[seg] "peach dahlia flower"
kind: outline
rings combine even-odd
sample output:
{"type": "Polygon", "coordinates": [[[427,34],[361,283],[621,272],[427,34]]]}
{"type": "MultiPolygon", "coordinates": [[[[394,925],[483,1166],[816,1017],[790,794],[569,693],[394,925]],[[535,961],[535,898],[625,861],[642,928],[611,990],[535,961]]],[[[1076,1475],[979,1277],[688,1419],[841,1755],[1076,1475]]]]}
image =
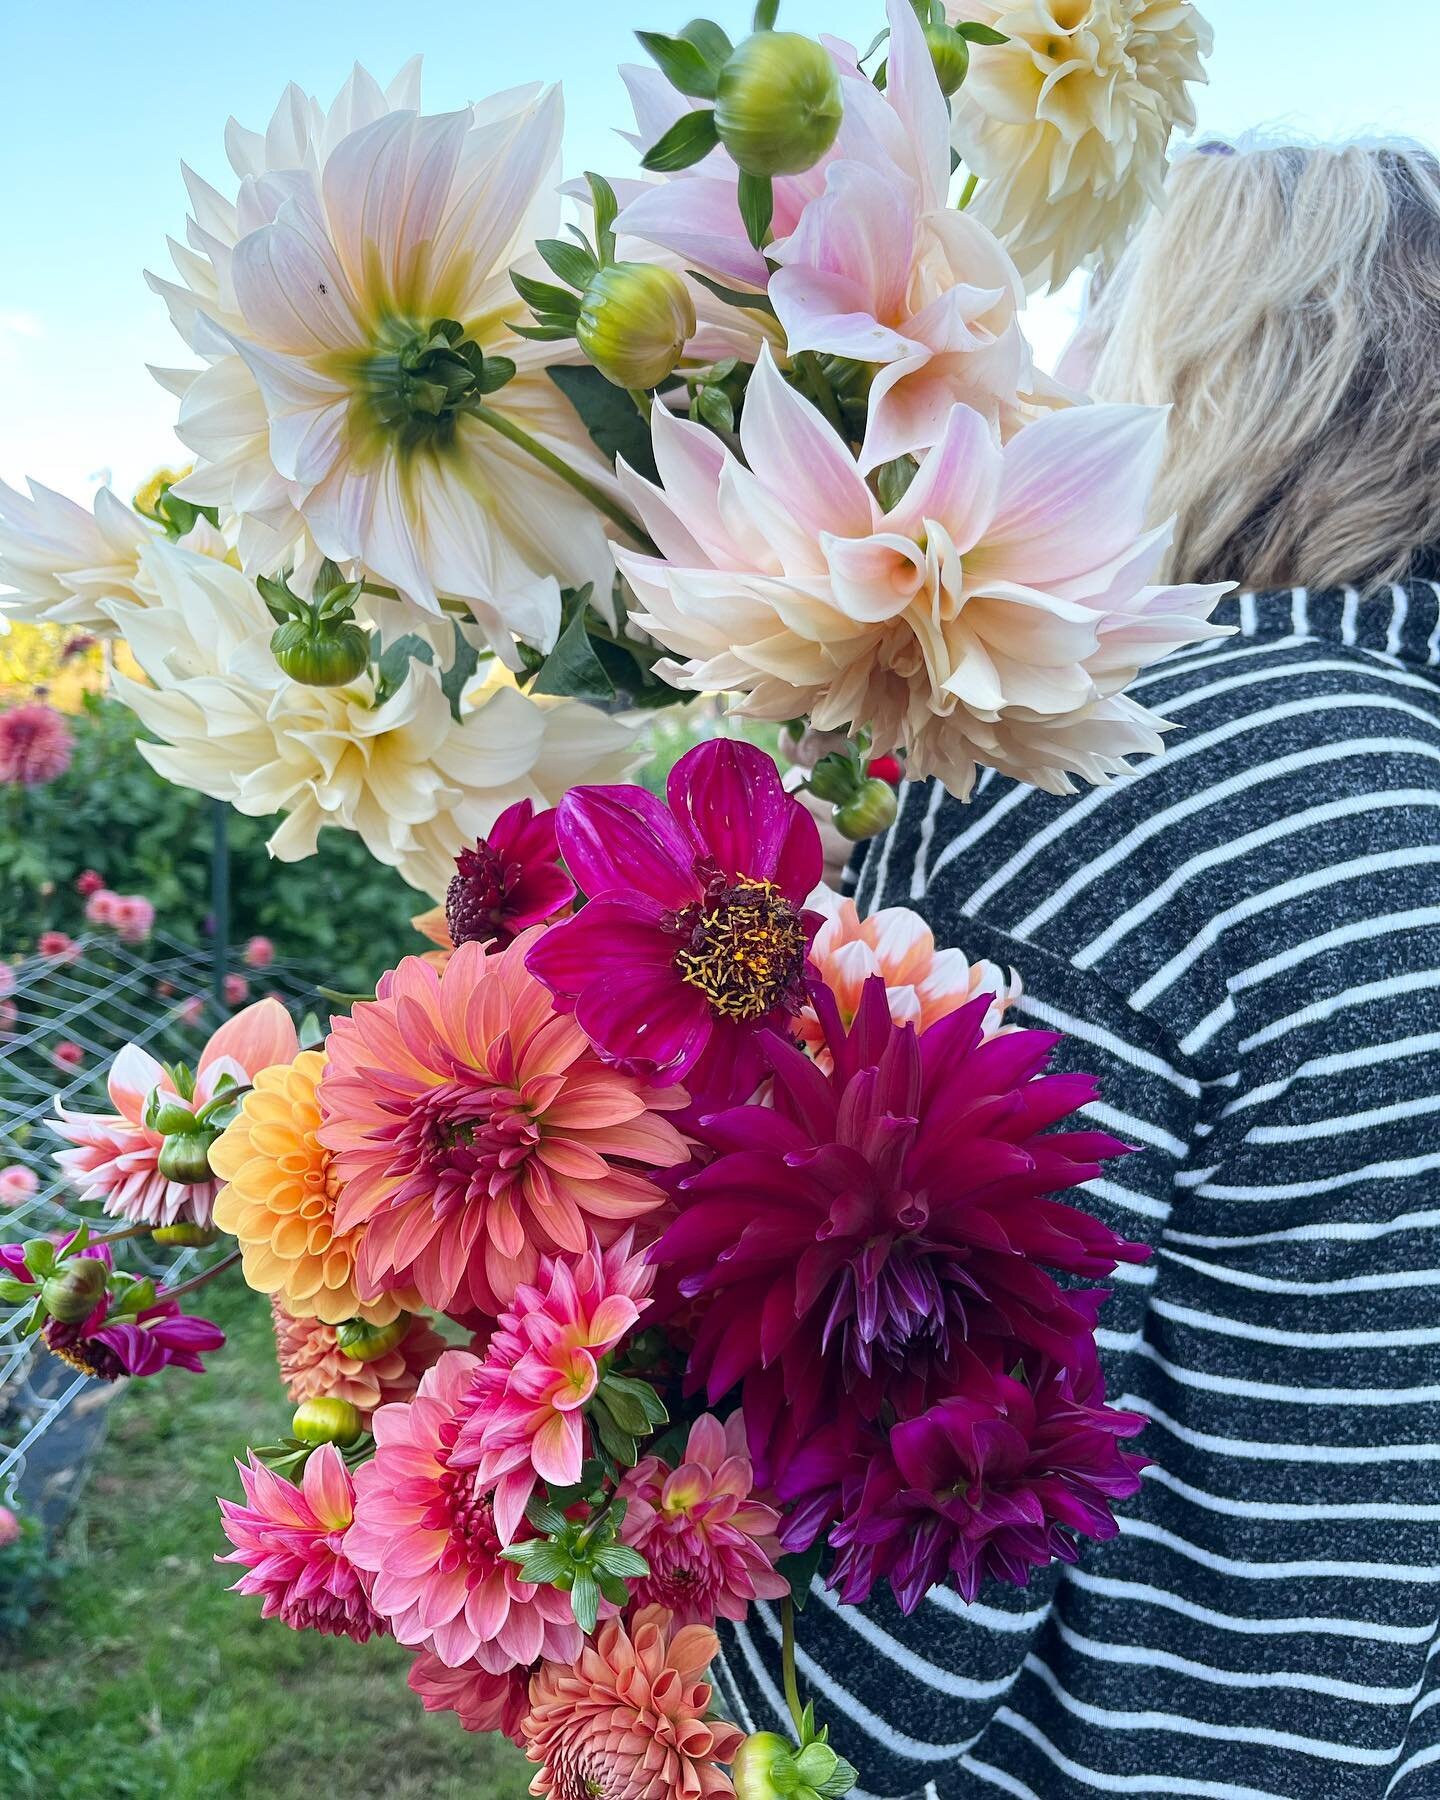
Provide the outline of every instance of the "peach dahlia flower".
{"type": "Polygon", "coordinates": [[[380,1406],[409,1400],[416,1391],[423,1373],[445,1352],[445,1342],[424,1317],[413,1318],[400,1342],[382,1355],[363,1362],[349,1355],[339,1345],[335,1327],[314,1318],[293,1318],[273,1296],[271,1306],[280,1376],[291,1400],[297,1405],[312,1398],[335,1397],[348,1402],[367,1415],[380,1406]]]}

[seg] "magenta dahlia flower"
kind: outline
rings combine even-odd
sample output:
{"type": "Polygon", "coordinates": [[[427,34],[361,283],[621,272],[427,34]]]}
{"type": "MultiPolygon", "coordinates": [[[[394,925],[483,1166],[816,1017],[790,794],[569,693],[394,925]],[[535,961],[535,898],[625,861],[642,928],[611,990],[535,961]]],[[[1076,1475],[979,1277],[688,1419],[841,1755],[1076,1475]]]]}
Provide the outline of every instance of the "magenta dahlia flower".
{"type": "Polygon", "coordinates": [[[578,1656],[583,1640],[565,1593],[522,1581],[515,1563],[504,1558],[490,1498],[477,1494],[473,1471],[454,1466],[453,1455],[478,1359],[464,1351],[450,1351],[425,1373],[414,1401],[383,1406],[372,1417],[377,1451],[356,1473],[355,1518],[343,1545],[349,1560],[375,1574],[371,1599],[401,1644],[429,1648],[444,1665],[455,1670],[474,1661],[493,1676],[530,1665],[541,1656],[569,1665],[578,1656]]]}
{"type": "Polygon", "coordinates": [[[73,735],[63,715],[43,702],[19,706],[0,713],[0,785],[39,786],[57,779],[69,767],[74,747],[73,735]]]}
{"type": "Polygon", "coordinates": [[[562,1001],[606,1058],[688,1084],[692,1093],[720,1102],[749,1099],[762,1071],[757,1035],[768,1028],[784,1030],[804,1005],[807,947],[821,919],[804,911],[805,900],[821,878],[823,861],[818,829],[804,807],[785,791],[771,758],[745,742],[721,739],[702,743],[679,760],[667,781],[667,804],[638,787],[578,787],[566,794],[558,810],[559,848],[589,902],[575,917],[549,930],[529,952],[529,966],[562,1001]]]}
{"type": "Polygon", "coordinates": [[[310,1454],[299,1486],[269,1469],[250,1452],[248,1464],[236,1462],[245,1496],[244,1505],[219,1498],[223,1530],[235,1549],[216,1562],[239,1565],[244,1572],[230,1591],[263,1596],[262,1618],[278,1617],[293,1630],[311,1630],[364,1642],[387,1628],[368,1600],[368,1577],[356,1568],[343,1551],[343,1539],[354,1517],[354,1481],[339,1451],[328,1443],[310,1454]]]}
{"type": "Polygon", "coordinates": [[[455,1712],[464,1731],[476,1733],[500,1732],[523,1749],[526,1742],[520,1727],[529,1710],[529,1669],[515,1668],[495,1675],[473,1662],[451,1669],[429,1651],[420,1651],[412,1664],[407,1683],[428,1712],[455,1712]]]}
{"type": "Polygon", "coordinates": [[[779,1512],[752,1497],[753,1469],[745,1449],[744,1418],[736,1412],[725,1425],[708,1413],[693,1424],[679,1467],[673,1468],[656,1456],[645,1456],[623,1479],[619,1493],[628,1502],[621,1539],[646,1557],[651,1573],[632,1587],[635,1604],[664,1606],[679,1625],[713,1625],[718,1617],[742,1621],[755,1599],[778,1599],[790,1593],[790,1584],[773,1566],[779,1554],[779,1512]]]}
{"type": "Polygon", "coordinates": [[[572,902],[576,888],[560,865],[554,809],[535,814],[531,800],[523,799],[504,811],[486,837],[459,853],[446,896],[446,922],[453,945],[471,941],[487,942],[495,949],[503,949],[525,930],[553,918],[572,902]]]}
{"type": "Polygon", "coordinates": [[[833,1066],[829,1073],[778,1036],[766,1040],[774,1103],[708,1114],[695,1129],[713,1158],[675,1183],[680,1212],[652,1252],[684,1296],[701,1303],[689,1374],[714,1404],[739,1382],[759,1473],[770,1480],[772,1440],[782,1425],[799,1439],[839,1408],[875,1419],[883,1404],[913,1417],[954,1386],[950,1370],[966,1339],[982,1333],[1048,1352],[1070,1365],[1093,1337],[1094,1318],[1084,1296],[1062,1290],[1049,1270],[1090,1278],[1149,1255],[1089,1215],[1049,1196],[1092,1178],[1125,1146],[1103,1132],[1047,1130],[1094,1096],[1097,1084],[1085,1074],[1044,1074],[1056,1036],[1028,1030],[984,1039],[990,996],[982,996],[919,1033],[891,1019],[883,980],[873,979],[847,1032],[829,993],[816,983],[814,996],[833,1066]]]}

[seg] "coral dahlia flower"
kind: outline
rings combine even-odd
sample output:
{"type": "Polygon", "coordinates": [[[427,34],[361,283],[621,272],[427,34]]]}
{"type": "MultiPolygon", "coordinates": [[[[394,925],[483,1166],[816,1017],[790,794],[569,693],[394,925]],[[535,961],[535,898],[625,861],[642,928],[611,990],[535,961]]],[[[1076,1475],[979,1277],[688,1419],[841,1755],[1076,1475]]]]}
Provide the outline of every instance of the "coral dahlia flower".
{"type": "MultiPolygon", "coordinates": [[[[854,1021],[867,981],[878,976],[884,980],[889,1011],[897,1023],[913,1022],[920,1031],[983,994],[991,996],[983,1027],[986,1037],[1003,1030],[1005,1012],[1018,1003],[1023,988],[1019,977],[1012,969],[1007,977],[998,966],[984,960],[971,964],[960,949],[937,949],[932,931],[920,915],[904,907],[884,908],[862,919],[854,902],[823,886],[809,896],[808,906],[825,919],[811,944],[811,964],[834,998],[844,1025],[854,1021]]],[[[794,1029],[807,1050],[828,1067],[823,1027],[813,1007],[806,1006],[794,1029]]]]}
{"type": "Polygon", "coordinates": [[[344,1552],[343,1541],[354,1515],[354,1488],[350,1473],[335,1446],[326,1444],[307,1459],[299,1486],[266,1467],[251,1451],[248,1463],[237,1463],[245,1496],[243,1504],[219,1498],[222,1526],[234,1549],[216,1562],[239,1565],[244,1572],[230,1591],[263,1596],[262,1618],[278,1617],[293,1630],[311,1630],[364,1642],[387,1627],[367,1600],[369,1577],[357,1569],[344,1552]]]}
{"type": "Polygon", "coordinates": [[[639,1551],[650,1564],[650,1575],[634,1584],[631,1595],[639,1605],[660,1604],[681,1624],[712,1625],[718,1617],[742,1621],[755,1599],[777,1599],[791,1592],[788,1580],[777,1572],[779,1513],[752,1497],[753,1469],[746,1451],[744,1418],[737,1412],[723,1425],[712,1415],[703,1415],[692,1427],[680,1464],[673,1469],[654,1455],[644,1457],[623,1479],[619,1493],[629,1502],[622,1529],[622,1541],[639,1551]]]}
{"type": "Polygon", "coordinates": [[[36,703],[15,707],[0,713],[0,785],[40,786],[57,779],[69,767],[74,747],[73,735],[63,715],[48,705],[36,703]]]}
{"type": "Polygon", "coordinates": [[[529,1759],[540,1766],[528,1792],[554,1800],[580,1800],[591,1794],[609,1800],[692,1800],[733,1794],[732,1782],[718,1765],[730,1762],[745,1737],[740,1730],[711,1716],[712,1689],[704,1677],[719,1648],[714,1632],[699,1626],[676,1627],[662,1607],[640,1608],[628,1625],[612,1619],[586,1644],[573,1669],[546,1663],[532,1678],[529,1713],[522,1726],[529,1759]]]}
{"type": "Polygon", "coordinates": [[[744,464],[706,429],[656,408],[651,426],[663,489],[624,469],[623,486],[663,555],[654,558],[616,547],[616,559],[641,603],[635,618],[680,660],[659,669],[674,684],[697,691],[737,691],[742,713],[776,721],[806,715],[818,730],[871,728],[877,755],[904,748],[911,777],[937,776],[963,799],[980,764],[1054,792],[1071,792],[1074,773],[1096,783],[1125,768],[1124,756],[1160,750],[1159,720],[1122,693],[1141,667],[1185,644],[1224,634],[1205,620],[1227,586],[1152,586],[1171,528],[1149,529],[1145,514],[1165,431],[1164,409],[1113,405],[1078,407],[1040,417],[1000,446],[987,419],[966,404],[950,406],[907,489],[885,512],[847,448],[817,409],[785,382],[767,350],[749,384],[740,430],[744,464]]]}
{"type": "Polygon", "coordinates": [[[465,1731],[476,1733],[500,1732],[523,1749],[521,1726],[529,1708],[529,1670],[518,1668],[494,1675],[475,1662],[451,1669],[429,1651],[421,1651],[414,1659],[407,1678],[409,1687],[420,1699],[427,1712],[453,1711],[465,1731]]]}
{"type": "Polygon", "coordinates": [[[676,1184],[680,1214],[651,1253],[687,1297],[702,1302],[689,1376],[715,1402],[741,1382],[751,1447],[763,1479],[770,1480],[777,1432],[798,1439],[840,1409],[875,1419],[883,1405],[910,1416],[949,1388],[951,1365],[968,1338],[983,1332],[1074,1362],[1095,1328],[1087,1295],[1064,1292],[1048,1271],[1089,1278],[1150,1254],[1052,1195],[1090,1179],[1125,1146],[1101,1131],[1047,1131],[1094,1096],[1088,1075],[1043,1073],[1056,1036],[1027,1030],[984,1039],[985,996],[920,1032],[891,1018],[883,982],[874,978],[847,1033],[823,987],[815,992],[833,1065],[828,1074],[789,1043],[769,1042],[773,1104],[710,1114],[695,1129],[713,1158],[676,1184]]]}
{"type": "Polygon", "coordinates": [[[628,1233],[603,1253],[595,1242],[582,1258],[542,1258],[539,1283],[518,1288],[509,1311],[502,1316],[474,1376],[451,1464],[457,1468],[474,1468],[477,1493],[492,1493],[496,1525],[503,1543],[513,1542],[536,1486],[542,1481],[562,1487],[580,1482],[589,1439],[584,1410],[599,1385],[602,1362],[632,1329],[648,1305],[655,1274],[643,1254],[633,1254],[633,1233],[628,1233]]]}
{"type": "Polygon", "coordinates": [[[445,1351],[446,1343],[423,1316],[411,1319],[401,1340],[382,1355],[362,1361],[347,1354],[339,1345],[335,1327],[313,1317],[293,1318],[274,1297],[271,1303],[280,1375],[290,1399],[297,1405],[311,1398],[333,1397],[345,1400],[367,1415],[382,1405],[411,1399],[423,1374],[445,1351]]]}
{"type": "Polygon", "coordinates": [[[488,833],[472,848],[462,849],[456,859],[456,871],[447,891],[445,914],[450,946],[474,940],[502,950],[527,928],[546,922],[570,904],[575,894],[574,884],[560,866],[554,809],[547,809],[536,815],[532,802],[525,798],[505,810],[488,833]]]}
{"type": "Polygon", "coordinates": [[[804,912],[804,901],[822,876],[823,856],[816,822],[784,788],[773,761],[755,746],[727,738],[700,744],[675,763],[667,784],[667,804],[639,787],[578,787],[565,796],[558,810],[558,839],[567,864],[589,902],[575,917],[549,930],[529,952],[529,967],[555,992],[607,1058],[687,1083],[695,1094],[721,1102],[748,1099],[761,1073],[756,1034],[769,1028],[785,1029],[805,1004],[805,955],[818,919],[804,912]]]}
{"type": "Polygon", "coordinates": [[[367,1296],[413,1284],[432,1308],[497,1315],[537,1273],[541,1254],[587,1252],[592,1230],[607,1244],[665,1198],[648,1173],[685,1159],[684,1141],[659,1111],[683,1105],[683,1094],[657,1089],[601,1062],[577,1022],[556,1012],[549,994],[524,965],[538,929],[495,956],[476,943],[460,945],[442,973],[420,958],[408,958],[381,980],[376,1002],[361,1004],[333,1026],[322,1087],[320,1143],[332,1152],[340,1188],[335,1217],[340,1232],[364,1227],[357,1264],[360,1291],[367,1296]]]}
{"type": "Polygon", "coordinates": [[[371,1600],[401,1643],[429,1648],[448,1668],[459,1669],[474,1661],[494,1676],[532,1665],[539,1656],[569,1664],[579,1654],[582,1638],[565,1593],[521,1581],[516,1565],[503,1558],[490,1498],[476,1494],[472,1472],[454,1467],[453,1453],[477,1359],[464,1351],[449,1351],[424,1376],[412,1402],[382,1407],[372,1418],[376,1454],[356,1472],[355,1522],[345,1538],[345,1554],[358,1565],[375,1573],[371,1600]]]}

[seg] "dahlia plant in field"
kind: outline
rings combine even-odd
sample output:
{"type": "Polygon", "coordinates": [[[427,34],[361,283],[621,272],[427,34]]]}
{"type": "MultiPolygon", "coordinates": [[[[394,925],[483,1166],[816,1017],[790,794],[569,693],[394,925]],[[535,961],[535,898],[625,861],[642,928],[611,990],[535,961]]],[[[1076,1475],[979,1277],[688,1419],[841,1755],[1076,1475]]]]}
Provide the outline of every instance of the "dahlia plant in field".
{"type": "MultiPolygon", "coordinates": [[[[627,69],[638,174],[567,173],[559,91],[538,85],[430,116],[411,64],[386,89],[358,69],[328,110],[292,86],[263,134],[230,124],[225,190],[186,174],[191,210],[173,279],[151,278],[195,362],[164,373],[194,465],[86,511],[41,487],[0,496],[0,608],[126,638],[145,679],[118,680],[162,775],[276,822],[272,855],[305,858],[323,828],[350,830],[433,904],[416,922],[431,944],[298,1029],[274,1001],[239,1013],[189,1069],[121,1052],[104,1116],[57,1109],[58,1158],[96,1228],[0,1248],[0,1295],[55,1354],[102,1380],[201,1366],[221,1336],[188,1308],[191,1291],[232,1265],[273,1313],[279,1370],[296,1412],[278,1443],[245,1451],[220,1519],[237,1588],[287,1627],[405,1644],[419,1703],[515,1741],[554,1800],[843,1795],[863,1779],[800,1690],[793,1615],[818,1583],[842,1606],[1019,1583],[1107,1535],[1139,1482],[1138,1417],[1108,1405],[1095,1340],[1106,1275],[1148,1254],[1086,1213],[1076,1193],[1127,1147],[1079,1118],[1096,1085],[1050,1068],[1056,1037],[1020,1025],[1021,975],[969,958],[904,908],[866,916],[825,886],[816,806],[854,840],[886,828],[899,780],[933,776],[963,798],[982,769],[1064,793],[1160,750],[1163,725],[1126,692],[1156,657],[1209,636],[1218,589],[1157,581],[1169,536],[1146,512],[1165,427],[1158,411],[1088,404],[1037,369],[1022,331],[1026,288],[1117,252],[1156,190],[1209,35],[1193,5],[1094,0],[1064,9],[891,0],[868,49],[786,32],[765,0],[738,43],[711,20],[638,35],[649,62],[627,69]],[[752,742],[722,734],[685,753],[660,792],[624,782],[654,708],[723,693],[736,716],[833,736],[831,753],[786,775],[752,742]],[[757,1732],[723,1716],[714,1666],[730,1623],[778,1606],[784,1715],[757,1732]],[[204,1274],[168,1293],[123,1271],[125,1241],[164,1232],[234,1247],[204,1274]]],[[[69,752],[50,718],[11,731],[11,783],[44,780],[69,752]]]]}

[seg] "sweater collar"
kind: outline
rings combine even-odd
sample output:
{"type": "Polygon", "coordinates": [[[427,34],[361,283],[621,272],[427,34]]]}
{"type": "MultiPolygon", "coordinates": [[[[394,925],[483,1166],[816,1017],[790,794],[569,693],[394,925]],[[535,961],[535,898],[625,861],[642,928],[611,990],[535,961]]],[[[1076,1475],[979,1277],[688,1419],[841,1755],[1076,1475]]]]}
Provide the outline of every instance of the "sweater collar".
{"type": "Polygon", "coordinates": [[[1300,588],[1236,594],[1222,601],[1212,616],[1215,623],[1234,626],[1247,638],[1270,640],[1294,637],[1330,641],[1418,667],[1440,668],[1440,582],[1413,580],[1391,584],[1364,593],[1352,587],[1320,590],[1300,588]]]}

